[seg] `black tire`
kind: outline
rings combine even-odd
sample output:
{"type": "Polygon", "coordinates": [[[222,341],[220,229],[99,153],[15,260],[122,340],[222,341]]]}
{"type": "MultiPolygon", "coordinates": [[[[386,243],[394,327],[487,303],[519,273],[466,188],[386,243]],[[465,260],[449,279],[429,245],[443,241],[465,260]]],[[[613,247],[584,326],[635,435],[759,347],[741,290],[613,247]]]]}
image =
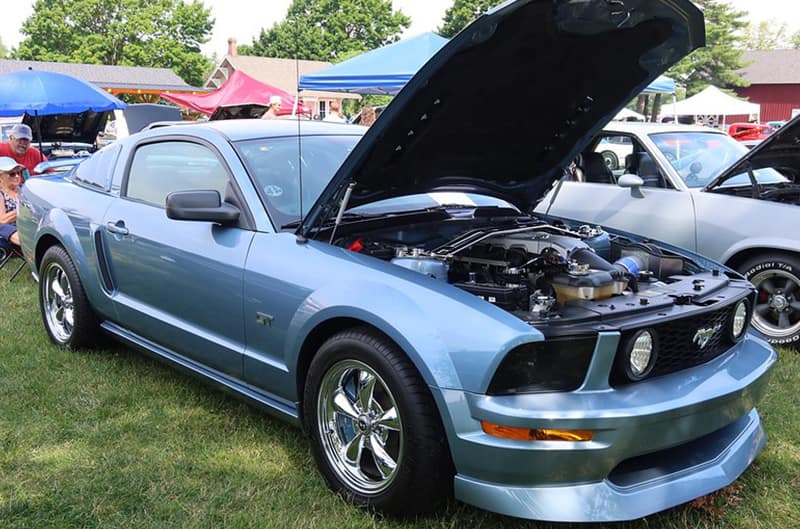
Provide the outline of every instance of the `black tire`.
{"type": "Polygon", "coordinates": [[[60,246],[52,246],[44,254],[39,269],[39,301],[41,314],[44,326],[52,342],[64,348],[75,349],[96,346],[100,341],[100,332],[98,322],[84,291],[81,281],[74,264],[66,250],[60,246]]]}
{"type": "Polygon", "coordinates": [[[738,270],[755,285],[758,291],[752,322],[754,327],[766,336],[770,343],[797,348],[800,344],[800,261],[796,256],[778,253],[768,253],[752,257],[739,266],[738,270]]]}
{"type": "Polygon", "coordinates": [[[615,152],[609,151],[603,151],[600,153],[605,163],[609,170],[619,170],[619,159],[615,152]]]}
{"type": "Polygon", "coordinates": [[[357,328],[338,333],[324,343],[311,363],[305,385],[303,405],[305,427],[311,439],[315,460],[328,486],[349,501],[390,515],[407,516],[432,511],[451,495],[453,468],[445,435],[437,409],[429,390],[412,364],[400,349],[383,335],[369,328],[357,328]],[[334,409],[333,395],[345,400],[337,400],[339,410],[334,409]],[[391,420],[391,409],[396,411],[397,420],[391,420]]]}

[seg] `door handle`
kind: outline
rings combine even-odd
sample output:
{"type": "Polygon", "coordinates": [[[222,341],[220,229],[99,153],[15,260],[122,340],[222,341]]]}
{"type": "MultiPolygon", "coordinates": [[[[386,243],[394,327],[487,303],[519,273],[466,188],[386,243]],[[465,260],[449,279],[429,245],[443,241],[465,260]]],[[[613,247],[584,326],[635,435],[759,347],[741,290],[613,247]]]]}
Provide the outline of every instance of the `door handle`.
{"type": "Polygon", "coordinates": [[[120,220],[115,223],[111,222],[107,222],[106,226],[108,231],[115,234],[120,235],[129,235],[129,230],[125,226],[124,221],[120,220]]]}

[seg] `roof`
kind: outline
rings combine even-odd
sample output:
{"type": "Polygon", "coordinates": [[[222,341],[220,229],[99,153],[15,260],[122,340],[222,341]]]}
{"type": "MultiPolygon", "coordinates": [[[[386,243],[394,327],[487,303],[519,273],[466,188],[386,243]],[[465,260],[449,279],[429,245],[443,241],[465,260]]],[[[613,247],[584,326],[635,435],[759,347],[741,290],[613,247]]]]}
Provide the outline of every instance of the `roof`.
{"type": "MultiPolygon", "coordinates": [[[[311,73],[330,67],[331,63],[324,61],[300,60],[240,55],[226,55],[204,85],[208,88],[218,88],[232,72],[225,70],[231,66],[234,70],[242,71],[256,80],[276,87],[291,94],[296,94],[300,76],[311,73]]],[[[303,91],[303,97],[323,97],[339,99],[344,98],[359,98],[359,96],[349,96],[337,93],[310,91],[303,91]]]]}
{"type": "Polygon", "coordinates": [[[800,84],[800,49],[782,49],[778,50],[747,51],[742,54],[742,60],[747,66],[740,70],[739,74],[752,84],[800,84]]]}
{"type": "Polygon", "coordinates": [[[8,60],[2,59],[0,63],[0,74],[31,69],[60,73],[73,76],[106,89],[122,88],[148,90],[195,91],[199,89],[188,84],[170,69],[166,68],[86,64],[32,61],[8,60]]]}
{"type": "Polygon", "coordinates": [[[669,123],[629,122],[618,122],[614,121],[607,124],[603,129],[605,132],[626,133],[643,135],[661,133],[707,132],[724,134],[724,131],[700,125],[689,125],[669,123]]]}
{"type": "Polygon", "coordinates": [[[211,129],[223,134],[232,141],[248,140],[258,138],[300,135],[304,136],[315,135],[333,135],[362,136],[368,127],[348,124],[327,122],[303,119],[277,119],[271,120],[249,119],[234,119],[232,120],[225,120],[197,122],[188,127],[184,126],[170,126],[160,127],[148,133],[169,135],[174,134],[192,133],[194,129],[202,130],[211,129]]]}

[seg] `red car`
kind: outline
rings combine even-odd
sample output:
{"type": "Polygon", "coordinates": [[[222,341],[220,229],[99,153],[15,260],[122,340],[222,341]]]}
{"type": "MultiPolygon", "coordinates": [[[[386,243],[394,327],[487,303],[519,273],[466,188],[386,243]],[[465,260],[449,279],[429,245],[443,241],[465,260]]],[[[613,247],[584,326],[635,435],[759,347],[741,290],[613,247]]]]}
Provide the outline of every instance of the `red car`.
{"type": "Polygon", "coordinates": [[[770,126],[765,124],[744,122],[738,123],[729,124],[727,132],[730,136],[739,141],[763,140],[773,133],[775,129],[770,126]]]}

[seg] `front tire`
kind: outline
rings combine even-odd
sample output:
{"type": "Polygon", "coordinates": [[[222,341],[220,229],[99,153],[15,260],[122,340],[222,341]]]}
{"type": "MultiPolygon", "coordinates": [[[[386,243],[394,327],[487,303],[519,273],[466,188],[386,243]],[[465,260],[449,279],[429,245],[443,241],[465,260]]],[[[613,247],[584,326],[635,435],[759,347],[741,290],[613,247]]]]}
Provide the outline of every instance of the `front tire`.
{"type": "Polygon", "coordinates": [[[800,343],[800,261],[795,256],[775,253],[756,256],[743,263],[738,269],[758,290],[752,321],[754,327],[766,336],[771,344],[798,347],[800,343]]]}
{"type": "Polygon", "coordinates": [[[100,334],[97,320],[86,296],[74,263],[64,248],[60,246],[53,246],[44,253],[39,270],[39,298],[42,319],[50,340],[57,345],[70,349],[96,346],[100,334]]]}
{"type": "Polygon", "coordinates": [[[433,510],[448,497],[452,484],[452,465],[441,421],[429,390],[412,364],[397,346],[381,334],[365,327],[338,333],[324,343],[310,365],[304,392],[304,424],[311,438],[314,458],[329,487],[353,503],[390,514],[407,516],[433,510]]]}

